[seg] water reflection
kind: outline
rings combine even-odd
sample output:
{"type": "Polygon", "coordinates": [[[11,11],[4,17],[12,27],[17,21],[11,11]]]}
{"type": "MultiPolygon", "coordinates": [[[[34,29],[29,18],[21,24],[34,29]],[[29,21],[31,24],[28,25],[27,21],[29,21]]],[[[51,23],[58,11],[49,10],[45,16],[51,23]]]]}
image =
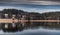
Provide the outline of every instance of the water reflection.
{"type": "Polygon", "coordinates": [[[35,23],[37,22],[32,23],[32,22],[23,23],[17,22],[19,23],[11,23],[7,24],[9,23],[4,24],[6,23],[1,23],[0,26],[0,34],[9,35],[50,35],[55,34],[53,35],[57,34],[55,35],[60,34],[60,24],[56,23],[35,23]],[[6,25],[6,26],[5,27],[5,25],[6,25]]]}
{"type": "Polygon", "coordinates": [[[30,22],[26,23],[1,23],[0,26],[0,30],[1,28],[3,32],[16,32],[20,31],[20,32],[25,30],[26,28],[26,30],[29,29],[37,29],[41,27],[43,27],[45,29],[56,30],[60,30],[60,24],[54,23],[35,23],[37,22],[33,23],[30,22]]]}
{"type": "Polygon", "coordinates": [[[1,23],[0,25],[0,29],[1,29],[5,32],[16,32],[20,31],[20,32],[24,30],[25,29],[34,29],[32,28],[36,29],[42,24],[39,23],[1,23]]]}

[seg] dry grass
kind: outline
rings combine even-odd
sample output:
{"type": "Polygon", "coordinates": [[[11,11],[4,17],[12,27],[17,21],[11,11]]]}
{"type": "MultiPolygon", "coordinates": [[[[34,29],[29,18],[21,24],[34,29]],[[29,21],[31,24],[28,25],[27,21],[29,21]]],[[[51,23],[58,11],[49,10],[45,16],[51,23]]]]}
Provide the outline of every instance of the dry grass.
{"type": "MultiPolygon", "coordinates": [[[[22,22],[28,22],[28,20],[20,20],[14,19],[16,20],[8,19],[0,19],[0,23],[11,23],[15,22],[13,23],[22,22]]],[[[60,22],[60,20],[30,20],[30,22],[60,22]]]]}

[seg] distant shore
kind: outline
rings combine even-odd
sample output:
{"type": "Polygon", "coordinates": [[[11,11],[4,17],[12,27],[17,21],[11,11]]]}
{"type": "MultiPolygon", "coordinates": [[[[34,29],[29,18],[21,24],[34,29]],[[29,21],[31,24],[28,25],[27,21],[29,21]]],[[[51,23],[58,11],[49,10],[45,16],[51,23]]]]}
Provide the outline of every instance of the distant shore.
{"type": "Polygon", "coordinates": [[[60,20],[23,20],[13,19],[15,20],[11,19],[0,19],[0,23],[11,23],[15,22],[13,23],[22,22],[29,22],[27,21],[32,22],[60,22],[60,20]]]}

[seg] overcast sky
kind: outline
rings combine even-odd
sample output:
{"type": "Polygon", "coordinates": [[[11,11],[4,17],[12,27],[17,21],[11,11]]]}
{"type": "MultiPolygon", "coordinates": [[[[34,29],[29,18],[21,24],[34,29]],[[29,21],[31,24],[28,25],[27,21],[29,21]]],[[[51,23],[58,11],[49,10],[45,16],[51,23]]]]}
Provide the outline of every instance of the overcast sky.
{"type": "Polygon", "coordinates": [[[35,12],[42,13],[46,12],[50,12],[54,11],[52,12],[59,11],[60,11],[60,0],[0,0],[0,10],[6,9],[10,8],[19,9],[30,12],[35,12]],[[47,6],[44,6],[45,4],[47,6]],[[43,6],[41,6],[42,4],[43,6]],[[2,5],[2,3],[3,3],[3,4],[2,5]],[[27,4],[28,4],[28,5],[27,6],[27,4]],[[32,4],[33,4],[33,5],[32,6],[32,4]],[[35,5],[34,6],[34,4],[35,4],[35,5]],[[49,5],[51,6],[48,6],[49,5]],[[53,7],[53,5],[54,5],[54,6],[53,7]]]}
{"type": "Polygon", "coordinates": [[[29,12],[34,12],[39,13],[52,12],[60,11],[60,5],[4,5],[6,6],[2,5],[0,6],[0,10],[7,9],[16,9],[23,10],[29,12]]]}
{"type": "Polygon", "coordinates": [[[12,4],[31,4],[42,5],[60,5],[60,0],[0,0],[0,3],[12,4]]]}

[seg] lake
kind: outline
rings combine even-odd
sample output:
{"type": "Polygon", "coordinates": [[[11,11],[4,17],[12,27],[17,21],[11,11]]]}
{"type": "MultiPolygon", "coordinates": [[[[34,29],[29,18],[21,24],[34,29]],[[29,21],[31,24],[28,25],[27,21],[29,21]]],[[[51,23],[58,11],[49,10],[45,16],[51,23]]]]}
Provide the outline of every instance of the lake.
{"type": "MultiPolygon", "coordinates": [[[[59,27],[57,23],[55,23],[55,26],[51,25],[54,24],[54,23],[51,23],[50,27],[49,25],[47,25],[47,23],[25,23],[25,24],[20,24],[20,27],[17,25],[17,27],[13,28],[10,29],[10,28],[2,28],[0,29],[0,33],[1,35],[60,35],[60,26],[59,27]],[[45,25],[44,25],[45,24],[45,25]]],[[[17,23],[18,24],[18,23],[17,23]]]]}

